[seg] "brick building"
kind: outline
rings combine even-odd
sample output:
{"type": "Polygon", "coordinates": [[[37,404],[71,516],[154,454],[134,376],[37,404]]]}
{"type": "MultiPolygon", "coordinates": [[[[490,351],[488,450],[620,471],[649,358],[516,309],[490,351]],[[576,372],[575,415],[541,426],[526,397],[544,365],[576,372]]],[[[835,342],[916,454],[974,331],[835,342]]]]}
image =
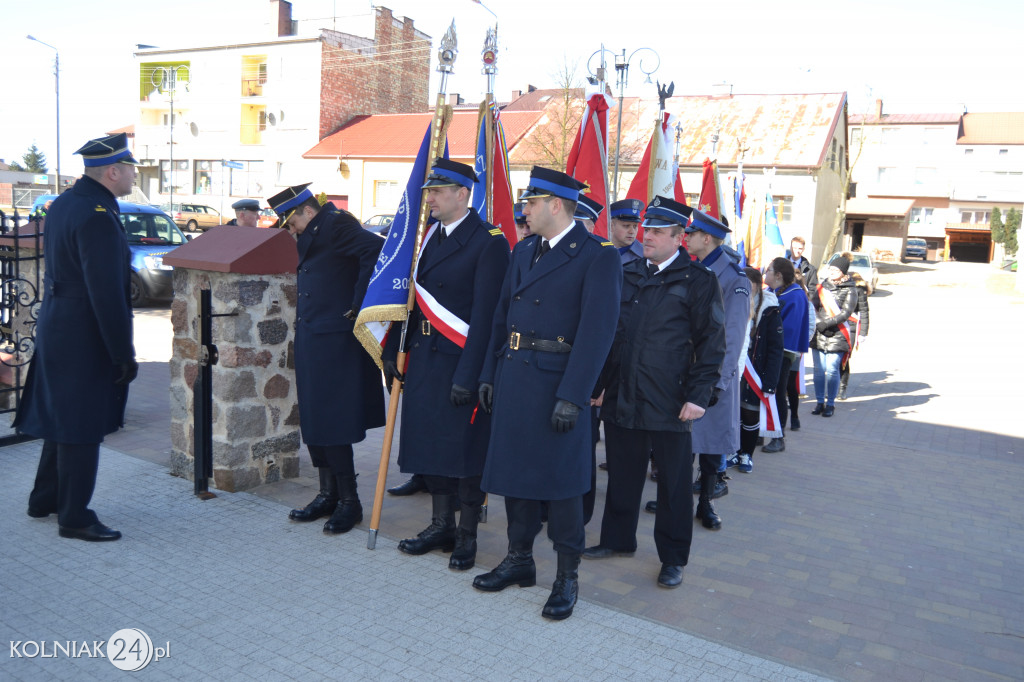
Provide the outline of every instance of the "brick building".
{"type": "Polygon", "coordinates": [[[371,11],[372,30],[354,21],[339,27],[353,32],[322,28],[302,30],[292,18],[290,2],[271,0],[271,36],[246,42],[181,49],[144,48],[135,53],[139,76],[139,112],[136,124],[135,152],[141,163],[139,184],[152,203],[187,201],[208,205],[225,214],[239,197],[266,198],[283,187],[306,181],[300,155],[357,116],[421,111],[427,106],[431,37],[415,29],[412,19],[394,17],[389,9],[378,6],[371,11]],[[356,34],[362,28],[370,37],[356,34]]]}

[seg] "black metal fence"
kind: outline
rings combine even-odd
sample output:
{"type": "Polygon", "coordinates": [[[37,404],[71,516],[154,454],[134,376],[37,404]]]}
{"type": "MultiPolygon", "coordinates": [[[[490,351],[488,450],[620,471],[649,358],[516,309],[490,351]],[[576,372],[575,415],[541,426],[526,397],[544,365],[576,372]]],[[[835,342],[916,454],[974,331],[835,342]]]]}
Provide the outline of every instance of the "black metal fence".
{"type": "Polygon", "coordinates": [[[19,405],[28,365],[35,348],[35,329],[42,289],[42,235],[39,219],[34,219],[23,225],[16,209],[11,217],[0,211],[0,446],[27,439],[17,434],[7,432],[6,426],[19,405]]]}

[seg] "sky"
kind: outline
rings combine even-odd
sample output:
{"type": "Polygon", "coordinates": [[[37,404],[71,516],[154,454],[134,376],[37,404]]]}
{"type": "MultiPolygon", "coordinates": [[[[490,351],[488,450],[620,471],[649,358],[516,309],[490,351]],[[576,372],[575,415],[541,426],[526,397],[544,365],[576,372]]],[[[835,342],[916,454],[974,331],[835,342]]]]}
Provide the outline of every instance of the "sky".
{"type": "MultiPolygon", "coordinates": [[[[653,70],[651,81],[674,82],[676,95],[709,94],[716,83],[731,83],[735,94],[848,92],[851,114],[866,113],[880,97],[887,113],[959,113],[963,111],[1024,111],[1024,92],[1018,75],[1024,62],[1024,46],[1015,34],[1024,23],[1024,3],[1017,0],[979,0],[966,4],[949,0],[801,0],[706,2],[651,0],[488,0],[482,3],[471,0],[293,0],[293,18],[300,20],[300,34],[319,27],[364,34],[374,5],[389,7],[397,17],[407,16],[433,39],[432,70],[441,37],[454,19],[460,53],[446,91],[460,93],[467,102],[479,101],[486,86],[479,57],[487,27],[497,23],[499,51],[495,98],[506,102],[514,89],[557,87],[560,73],[569,67],[580,81],[598,66],[600,48],[631,57],[626,96],[656,97],[655,83],[646,83],[642,70],[653,70]]],[[[168,48],[235,43],[269,36],[270,0],[177,0],[168,4],[119,0],[1,0],[0,63],[5,65],[0,88],[0,159],[18,161],[33,143],[46,155],[52,173],[56,166],[54,50],[25,38],[30,34],[56,48],[60,56],[60,141],[62,174],[79,175],[83,165],[72,153],[87,140],[135,122],[138,93],[134,53],[136,43],[168,48]]],[[[438,82],[435,74],[425,108],[435,100],[438,82]]]]}

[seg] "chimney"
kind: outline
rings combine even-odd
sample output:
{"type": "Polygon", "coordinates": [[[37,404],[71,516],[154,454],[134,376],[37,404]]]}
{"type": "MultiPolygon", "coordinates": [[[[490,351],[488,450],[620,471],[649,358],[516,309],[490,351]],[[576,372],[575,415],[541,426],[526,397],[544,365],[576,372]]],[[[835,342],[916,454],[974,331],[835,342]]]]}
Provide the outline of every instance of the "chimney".
{"type": "Polygon", "coordinates": [[[723,83],[712,84],[712,97],[731,97],[733,86],[731,83],[721,82],[723,83]]]}
{"type": "Polygon", "coordinates": [[[448,104],[451,106],[456,106],[464,103],[465,100],[457,93],[450,93],[448,97],[448,104]]]}
{"type": "Polygon", "coordinates": [[[511,101],[513,101],[519,98],[523,95],[523,91],[521,90],[513,90],[511,94],[511,101]]]}
{"type": "Polygon", "coordinates": [[[287,0],[270,0],[271,10],[271,27],[276,30],[277,37],[294,35],[292,16],[292,4],[287,0]]]}
{"type": "Polygon", "coordinates": [[[883,100],[879,98],[875,102],[875,116],[877,119],[881,119],[883,115],[883,100]]]}

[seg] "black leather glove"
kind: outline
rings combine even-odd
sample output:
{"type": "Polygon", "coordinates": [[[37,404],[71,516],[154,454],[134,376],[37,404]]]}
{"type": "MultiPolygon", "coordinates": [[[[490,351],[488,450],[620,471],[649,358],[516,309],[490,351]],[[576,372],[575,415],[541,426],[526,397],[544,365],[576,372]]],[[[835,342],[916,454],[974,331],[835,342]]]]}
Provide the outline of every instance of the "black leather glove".
{"type": "Polygon", "coordinates": [[[114,381],[115,385],[121,386],[125,386],[131,383],[137,377],[139,365],[136,360],[132,359],[127,362],[117,364],[117,376],[114,381]]]}
{"type": "Polygon", "coordinates": [[[493,384],[487,383],[480,383],[478,391],[478,396],[480,404],[488,415],[492,412],[493,404],[493,384]]]}
{"type": "Polygon", "coordinates": [[[552,425],[556,432],[561,433],[566,433],[574,428],[580,412],[580,407],[568,401],[562,400],[557,400],[551,419],[552,425]]]}
{"type": "Polygon", "coordinates": [[[708,405],[709,408],[714,406],[718,402],[719,396],[721,389],[715,387],[709,400],[708,405]]]}
{"type": "Polygon", "coordinates": [[[354,321],[357,317],[357,311],[350,309],[343,314],[344,317],[350,320],[354,321]]]}
{"type": "Polygon", "coordinates": [[[395,361],[385,360],[382,365],[386,386],[389,392],[392,390],[393,383],[396,378],[400,381],[404,381],[404,375],[400,372],[399,372],[395,361]]]}
{"type": "Polygon", "coordinates": [[[469,404],[474,396],[470,390],[456,384],[453,384],[451,390],[450,397],[450,401],[453,406],[458,407],[464,406],[469,404]]]}

